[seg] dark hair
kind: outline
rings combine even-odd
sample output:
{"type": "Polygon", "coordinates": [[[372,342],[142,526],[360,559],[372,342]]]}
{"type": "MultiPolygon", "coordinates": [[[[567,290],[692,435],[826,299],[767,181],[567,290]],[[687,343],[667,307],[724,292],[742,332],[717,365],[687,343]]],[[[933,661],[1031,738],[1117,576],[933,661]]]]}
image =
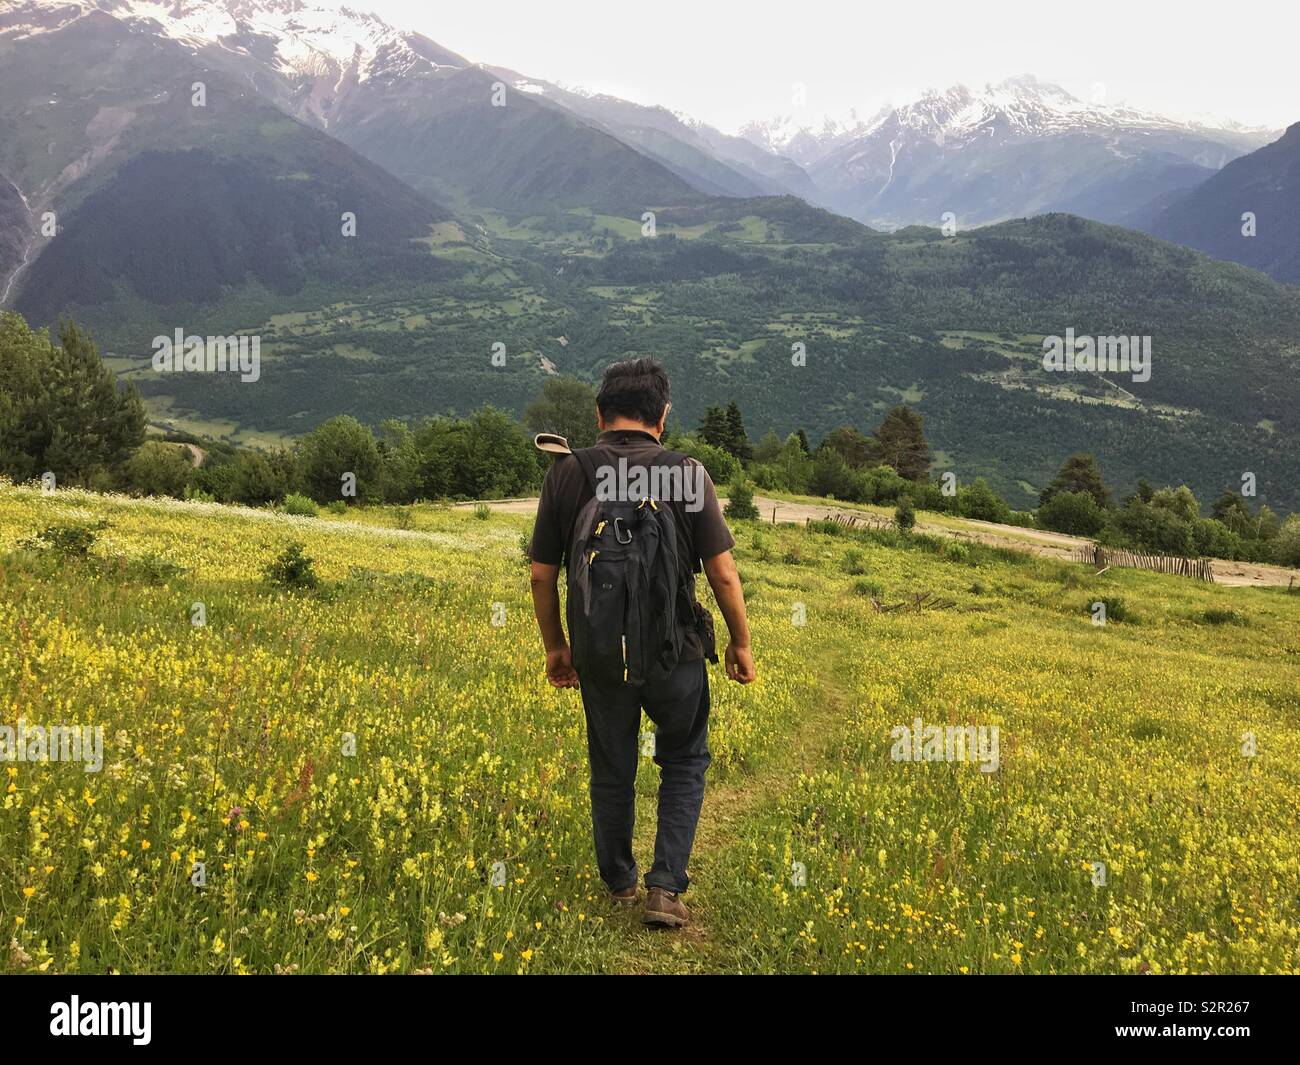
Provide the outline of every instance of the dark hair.
{"type": "Polygon", "coordinates": [[[632,418],[645,425],[656,425],[663,416],[669,399],[670,387],[667,373],[656,360],[649,356],[613,363],[605,369],[596,402],[601,415],[606,419],[616,416],[632,418]]]}

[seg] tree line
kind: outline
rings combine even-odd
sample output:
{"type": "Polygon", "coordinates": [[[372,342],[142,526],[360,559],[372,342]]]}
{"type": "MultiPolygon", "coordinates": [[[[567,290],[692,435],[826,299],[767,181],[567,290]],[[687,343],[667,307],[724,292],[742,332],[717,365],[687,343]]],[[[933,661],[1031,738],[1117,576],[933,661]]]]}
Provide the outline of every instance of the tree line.
{"type": "MultiPolygon", "coordinates": [[[[54,474],[56,484],[249,505],[298,507],[500,498],[535,493],[551,460],[532,446],[531,432],[559,432],[576,448],[596,442],[595,392],[580,379],[552,375],[518,421],[488,404],[467,417],[437,416],[411,422],[389,419],[374,429],[347,415],[331,418],[288,445],[261,451],[178,432],[147,438],[144,407],[135,386],[120,387],[89,336],[69,321],[59,328],[57,343],[13,313],[0,314],[0,474],[19,482],[54,474]]],[[[729,486],[732,517],[751,516],[753,489],[899,507],[901,524],[917,509],[1096,538],[1102,544],[1148,552],[1300,565],[1300,514],[1283,521],[1271,509],[1227,488],[1213,501],[1208,515],[1187,485],[1155,487],[1142,480],[1133,494],[1116,503],[1094,456],[1082,452],[1068,457],[1031,511],[1016,511],[981,478],[963,484],[948,470],[932,478],[932,454],[921,415],[906,405],[894,406],[868,434],[850,425],[831,429],[814,448],[802,428],[782,439],[769,430],[757,443],[750,441],[738,403],[708,406],[694,430],[671,423],[664,444],[702,461],[716,484],[729,486]]]]}

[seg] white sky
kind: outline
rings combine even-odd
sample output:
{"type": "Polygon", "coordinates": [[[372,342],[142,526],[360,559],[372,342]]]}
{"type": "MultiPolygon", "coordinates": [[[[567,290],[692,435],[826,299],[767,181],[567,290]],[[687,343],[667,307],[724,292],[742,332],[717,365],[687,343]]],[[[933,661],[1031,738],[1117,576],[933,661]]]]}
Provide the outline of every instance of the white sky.
{"type": "Polygon", "coordinates": [[[451,6],[422,0],[346,0],[350,7],[374,11],[398,27],[414,29],[474,61],[506,66],[531,75],[689,113],[731,132],[747,121],[794,113],[803,118],[842,114],[855,106],[865,119],[885,102],[905,103],[925,89],[963,83],[975,86],[1028,72],[1088,99],[1097,84],[1105,85],[1106,99],[1176,116],[1208,115],[1279,128],[1300,120],[1300,5],[1294,0],[1187,1],[1099,0],[1067,5],[1051,0],[898,0],[884,5],[856,0],[652,0],[463,0],[451,6]],[[806,109],[792,107],[792,84],[806,85],[806,109]]]}

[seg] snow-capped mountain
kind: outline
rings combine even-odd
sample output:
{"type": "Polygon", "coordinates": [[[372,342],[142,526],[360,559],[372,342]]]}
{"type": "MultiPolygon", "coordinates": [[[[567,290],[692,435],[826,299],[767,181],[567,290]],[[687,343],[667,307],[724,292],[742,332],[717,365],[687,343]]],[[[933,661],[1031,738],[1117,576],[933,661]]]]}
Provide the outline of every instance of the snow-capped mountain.
{"type": "Polygon", "coordinates": [[[106,14],[138,32],[159,35],[184,45],[216,67],[238,77],[304,119],[328,127],[339,98],[357,86],[376,79],[389,80],[469,67],[469,61],[419,34],[399,30],[373,14],[343,6],[297,0],[47,0],[0,0],[0,37],[18,37],[60,29],[96,11],[106,14]]]}
{"type": "Polygon", "coordinates": [[[436,200],[468,200],[505,208],[597,196],[608,202],[673,202],[685,191],[730,197],[789,192],[881,228],[938,223],[950,211],[966,226],[1048,211],[1069,211],[1104,221],[1131,222],[1153,202],[1198,184],[1227,162],[1272,140],[1270,133],[1202,120],[1179,120],[1126,106],[1082,100],[1059,87],[1026,75],[976,89],[958,85],[867,116],[853,111],[813,122],[796,115],[752,123],[733,136],[668,111],[470,61],[420,34],[395,27],[376,15],[325,0],[0,0],[0,44],[107,18],[137,37],[160,39],[305,123],[330,133],[436,200]],[[507,86],[519,106],[486,112],[479,104],[498,81],[507,86]]]}
{"type": "Polygon", "coordinates": [[[752,121],[741,128],[737,134],[769,153],[787,157],[805,167],[809,167],[840,145],[868,132],[888,111],[883,111],[874,117],[864,120],[855,109],[851,109],[841,116],[824,116],[813,123],[795,114],[782,115],[768,121],[752,121]]]}
{"type": "Polygon", "coordinates": [[[1269,131],[1216,127],[1154,114],[1124,105],[1081,100],[1060,87],[1024,75],[975,90],[962,86],[928,92],[911,103],[887,109],[853,128],[839,120],[812,127],[783,122],[747,128],[746,137],[806,164],[825,204],[885,229],[913,223],[936,225],[944,212],[952,212],[968,225],[1054,210],[1071,211],[1104,221],[1121,221],[1153,198],[1204,179],[1231,160],[1271,140],[1269,131]]]}

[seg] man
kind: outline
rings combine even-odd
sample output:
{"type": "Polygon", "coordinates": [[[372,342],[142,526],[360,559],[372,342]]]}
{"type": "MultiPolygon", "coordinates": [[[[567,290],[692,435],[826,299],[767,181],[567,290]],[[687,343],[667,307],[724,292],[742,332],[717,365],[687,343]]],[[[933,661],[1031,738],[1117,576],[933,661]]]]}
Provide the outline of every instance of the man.
{"type": "MultiPolygon", "coordinates": [[[[724,659],[728,678],[745,685],[756,677],[743,594],[731,551],[735,541],[725,523],[712,482],[699,462],[664,451],[660,444],[670,406],[668,376],[652,358],[642,358],[609,365],[598,393],[596,415],[600,433],[596,447],[575,455],[563,454],[554,461],[544,482],[530,551],[533,603],[545,648],[547,679],[556,688],[580,688],[587,725],[593,831],[599,872],[616,903],[636,903],[638,870],[632,851],[641,710],[656,724],[654,758],[661,771],[654,864],[646,876],[646,924],[677,928],[686,924],[690,915],[678,896],[688,888],[687,865],[702,804],[705,772],[711,759],[707,744],[709,690],[704,657],[712,656],[711,619],[695,600],[694,573],[704,570],[731,635],[724,659]],[[585,648],[577,667],[561,621],[557,579],[563,561],[571,574],[601,553],[585,549],[597,542],[621,558],[619,545],[631,545],[637,532],[617,518],[585,527],[605,492],[601,477],[631,468],[672,475],[648,482],[682,487],[681,498],[656,499],[654,520],[676,540],[663,555],[681,573],[678,591],[689,598],[685,612],[700,622],[683,626],[678,653],[674,643],[660,677],[651,668],[643,677],[628,654],[627,636],[614,675],[593,665],[585,648]],[[584,545],[579,558],[569,557],[578,542],[584,545]]],[[[574,637],[575,592],[570,584],[570,635],[574,637]]],[[[660,610],[658,620],[663,623],[670,610],[660,610]]],[[[609,590],[613,577],[598,586],[609,590]]]]}

